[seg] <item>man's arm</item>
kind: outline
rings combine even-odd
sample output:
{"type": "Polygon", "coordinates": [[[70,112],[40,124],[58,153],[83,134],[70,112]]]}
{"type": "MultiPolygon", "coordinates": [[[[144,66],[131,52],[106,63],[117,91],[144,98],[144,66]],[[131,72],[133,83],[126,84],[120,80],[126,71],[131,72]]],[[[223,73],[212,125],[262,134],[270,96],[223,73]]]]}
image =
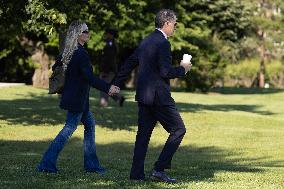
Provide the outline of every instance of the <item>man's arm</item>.
{"type": "Polygon", "coordinates": [[[113,82],[113,84],[120,87],[127,78],[127,77],[131,72],[132,70],[138,66],[139,63],[138,56],[137,48],[134,53],[127,59],[120,69],[113,82]]]}
{"type": "Polygon", "coordinates": [[[185,75],[185,68],[181,66],[175,67],[172,66],[171,49],[170,43],[168,41],[164,41],[159,47],[158,52],[158,60],[160,72],[160,77],[170,79],[182,77],[185,75]]]}

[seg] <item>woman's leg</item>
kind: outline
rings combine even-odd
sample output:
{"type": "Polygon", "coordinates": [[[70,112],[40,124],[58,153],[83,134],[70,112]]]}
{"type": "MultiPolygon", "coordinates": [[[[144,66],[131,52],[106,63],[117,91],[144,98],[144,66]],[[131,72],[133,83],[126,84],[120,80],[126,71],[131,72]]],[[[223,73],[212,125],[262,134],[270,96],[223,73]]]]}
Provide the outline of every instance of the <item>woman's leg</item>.
{"type": "Polygon", "coordinates": [[[106,171],[104,169],[100,164],[96,153],[95,136],[95,120],[91,112],[89,111],[85,113],[84,113],[81,120],[84,126],[84,167],[87,173],[88,172],[96,172],[102,174],[106,171]]]}
{"type": "Polygon", "coordinates": [[[38,171],[43,172],[48,172],[55,173],[57,172],[56,163],[58,156],[60,152],[63,148],[68,139],[73,133],[76,129],[79,122],[82,116],[82,113],[73,113],[68,111],[67,113],[67,117],[65,125],[63,128],[56,137],[51,143],[48,149],[45,153],[39,165],[38,166],[38,171]]]}

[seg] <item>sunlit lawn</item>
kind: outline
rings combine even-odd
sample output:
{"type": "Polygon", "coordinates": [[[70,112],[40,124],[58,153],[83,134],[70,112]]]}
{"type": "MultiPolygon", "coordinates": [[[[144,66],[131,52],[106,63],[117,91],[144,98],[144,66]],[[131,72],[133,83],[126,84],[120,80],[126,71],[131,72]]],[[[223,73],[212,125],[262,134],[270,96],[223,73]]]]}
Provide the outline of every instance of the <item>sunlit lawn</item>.
{"type": "MultiPolygon", "coordinates": [[[[206,94],[200,94],[181,92],[174,92],[173,96],[176,101],[187,128],[187,133],[179,149],[175,155],[172,164],[173,169],[168,173],[178,179],[180,183],[172,185],[148,181],[144,182],[136,182],[128,180],[137,125],[137,108],[133,98],[135,93],[128,91],[124,92],[128,99],[123,108],[118,107],[115,103],[111,103],[110,107],[102,109],[98,105],[98,91],[92,89],[91,108],[97,120],[96,134],[97,152],[102,163],[108,171],[103,177],[96,174],[85,174],[83,168],[83,151],[82,147],[83,127],[78,128],[60,155],[58,161],[59,174],[53,174],[38,173],[35,169],[43,153],[47,149],[48,145],[63,126],[65,119],[65,112],[58,108],[58,100],[56,95],[48,95],[46,90],[36,89],[29,86],[8,88],[0,88],[0,188],[89,188],[210,188],[223,189],[232,188],[284,188],[284,91],[278,90],[232,89],[219,90],[206,94]]],[[[153,164],[158,156],[168,135],[159,124],[154,131],[150,143],[145,166],[146,174],[149,174],[153,164]]]]}

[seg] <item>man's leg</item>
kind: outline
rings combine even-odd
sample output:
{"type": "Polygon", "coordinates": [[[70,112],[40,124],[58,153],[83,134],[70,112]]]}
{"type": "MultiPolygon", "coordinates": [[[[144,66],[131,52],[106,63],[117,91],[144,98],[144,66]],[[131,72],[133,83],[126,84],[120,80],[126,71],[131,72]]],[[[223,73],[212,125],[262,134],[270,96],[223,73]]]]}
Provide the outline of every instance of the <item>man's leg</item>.
{"type": "Polygon", "coordinates": [[[145,157],[146,155],[149,142],[154,126],[155,128],[156,121],[154,117],[152,112],[151,107],[144,106],[140,104],[139,106],[138,121],[138,129],[136,137],[133,160],[132,165],[130,176],[130,179],[140,180],[144,180],[145,179],[144,166],[145,157]]]}
{"type": "MultiPolygon", "coordinates": [[[[103,108],[104,107],[108,106],[108,96],[109,98],[108,94],[107,94],[104,92],[100,91],[100,104],[103,108]]],[[[101,73],[100,76],[100,78],[106,82],[110,83],[109,82],[108,74],[106,73],[101,73]]]]}
{"type": "Polygon", "coordinates": [[[162,125],[166,131],[170,134],[160,155],[157,162],[155,164],[154,169],[157,171],[165,171],[163,170],[171,167],[171,161],[174,154],[178,148],[186,132],[185,126],[182,120],[180,115],[175,106],[159,106],[158,108],[157,106],[155,113],[156,117],[158,120],[162,125]]]}

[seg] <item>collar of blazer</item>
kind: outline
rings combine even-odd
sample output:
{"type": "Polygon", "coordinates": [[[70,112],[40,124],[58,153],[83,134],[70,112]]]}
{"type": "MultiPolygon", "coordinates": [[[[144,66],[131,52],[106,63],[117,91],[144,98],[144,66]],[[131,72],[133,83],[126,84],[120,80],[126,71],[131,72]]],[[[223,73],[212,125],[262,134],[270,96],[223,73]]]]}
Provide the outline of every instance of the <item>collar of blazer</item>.
{"type": "Polygon", "coordinates": [[[167,35],[159,28],[156,28],[156,30],[160,31],[162,33],[165,38],[166,39],[167,39],[167,35]]]}

